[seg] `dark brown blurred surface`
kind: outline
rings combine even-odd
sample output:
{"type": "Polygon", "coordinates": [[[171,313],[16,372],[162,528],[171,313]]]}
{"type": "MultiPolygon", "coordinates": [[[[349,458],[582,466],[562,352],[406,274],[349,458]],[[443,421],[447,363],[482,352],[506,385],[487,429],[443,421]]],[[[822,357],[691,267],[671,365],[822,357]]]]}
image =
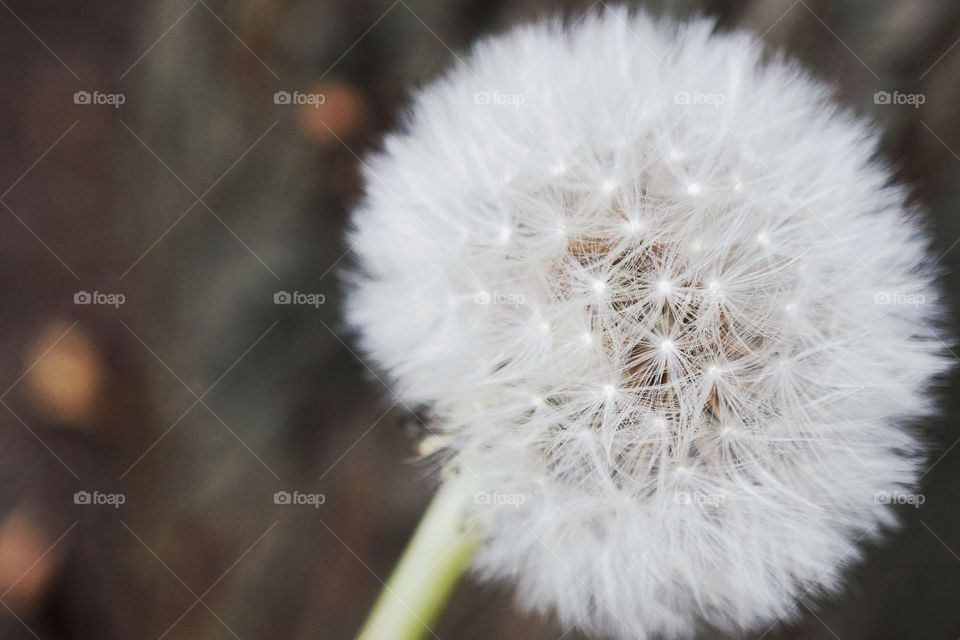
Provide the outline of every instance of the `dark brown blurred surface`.
{"type": "MultiPolygon", "coordinates": [[[[0,1],[0,125],[4,150],[0,160],[0,341],[0,595],[0,638],[352,638],[432,491],[401,424],[407,412],[355,355],[341,321],[338,269],[352,259],[342,239],[347,212],[359,195],[358,160],[398,118],[410,88],[431,79],[475,39],[544,13],[564,13],[573,21],[602,3],[580,2],[185,0],[144,3],[37,0],[0,1]],[[275,491],[323,493],[327,501],[318,509],[273,504],[275,491]],[[317,308],[273,303],[276,291],[320,292],[326,303],[317,308]],[[321,107],[274,104],[275,91],[324,94],[321,107]],[[123,95],[120,107],[74,103],[78,90],[123,95]],[[74,304],[79,291],[125,295],[120,306],[74,304]],[[124,496],[122,506],[75,504],[77,491],[124,496]]],[[[646,2],[653,11],[681,17],[698,11],[716,17],[724,29],[745,28],[802,60],[838,88],[839,98],[885,127],[885,151],[914,192],[945,272],[944,287],[956,294],[960,231],[960,8],[953,0],[879,1],[646,2]],[[922,107],[875,104],[875,91],[924,94],[922,107]]],[[[847,595],[830,601],[805,600],[805,619],[748,638],[957,638],[960,634],[960,493],[960,459],[957,384],[942,390],[945,418],[928,427],[940,458],[924,480],[925,505],[903,511],[907,526],[851,573],[847,595]]],[[[581,637],[548,621],[517,614],[505,587],[470,583],[462,588],[436,633],[443,639],[567,639],[581,637]]]]}

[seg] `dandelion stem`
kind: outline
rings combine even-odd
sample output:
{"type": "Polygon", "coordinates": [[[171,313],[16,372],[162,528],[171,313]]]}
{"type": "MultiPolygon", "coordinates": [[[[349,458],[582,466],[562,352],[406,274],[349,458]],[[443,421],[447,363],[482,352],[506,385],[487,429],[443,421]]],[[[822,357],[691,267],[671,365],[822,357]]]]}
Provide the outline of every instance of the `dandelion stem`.
{"type": "Polygon", "coordinates": [[[465,504],[471,495],[472,484],[460,474],[445,481],[430,504],[400,560],[377,599],[359,635],[357,640],[415,640],[434,635],[433,628],[460,579],[468,568],[477,545],[473,530],[465,529],[463,514],[465,504]]]}

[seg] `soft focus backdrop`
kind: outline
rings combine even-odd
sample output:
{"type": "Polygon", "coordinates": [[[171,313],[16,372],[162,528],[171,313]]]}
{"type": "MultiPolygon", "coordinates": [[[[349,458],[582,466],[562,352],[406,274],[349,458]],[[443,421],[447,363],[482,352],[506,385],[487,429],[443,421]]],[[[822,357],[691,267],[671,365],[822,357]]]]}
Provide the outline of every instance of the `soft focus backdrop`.
{"type": "MultiPolygon", "coordinates": [[[[479,38],[544,14],[561,14],[573,23],[605,1],[173,0],[138,2],[95,0],[0,0],[0,585],[0,638],[351,639],[433,490],[412,447],[421,425],[358,356],[340,317],[342,270],[353,258],[342,237],[350,208],[360,196],[362,157],[402,115],[410,89],[431,80],[479,38]]],[[[952,0],[708,0],[643,3],[658,15],[713,15],[722,29],[747,29],[771,51],[786,50],[835,86],[839,99],[885,128],[885,152],[914,194],[956,309],[960,231],[960,5],[952,0]]],[[[901,506],[906,526],[852,572],[842,599],[804,598],[804,619],[758,631],[752,638],[958,638],[960,632],[960,427],[960,395],[954,378],[937,392],[945,408],[942,423],[924,425],[936,450],[921,491],[923,504],[901,506]]],[[[464,584],[435,636],[447,639],[572,640],[581,637],[551,621],[517,614],[505,587],[464,584]]]]}

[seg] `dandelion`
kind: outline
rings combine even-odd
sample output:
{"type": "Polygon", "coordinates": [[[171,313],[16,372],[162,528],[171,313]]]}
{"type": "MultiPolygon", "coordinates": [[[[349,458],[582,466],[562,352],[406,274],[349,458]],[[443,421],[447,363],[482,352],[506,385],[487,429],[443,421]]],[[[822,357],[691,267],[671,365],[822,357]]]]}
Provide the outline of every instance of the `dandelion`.
{"type": "MultiPolygon", "coordinates": [[[[794,615],[800,597],[837,590],[844,570],[860,556],[859,543],[896,524],[894,513],[877,495],[908,491],[922,474],[923,452],[916,436],[902,421],[931,412],[927,388],[946,365],[934,327],[938,306],[924,240],[910,218],[905,193],[875,156],[879,136],[871,127],[831,102],[829,90],[782,58],[764,62],[751,36],[719,34],[708,21],[672,26],[613,9],[568,28],[548,22],[482,42],[465,62],[417,94],[410,117],[368,163],[366,199],[355,213],[352,240],[360,260],[347,312],[367,354],[390,375],[405,402],[426,405],[444,448],[443,521],[464,523],[461,533],[419,544],[421,574],[452,556],[479,576],[511,582],[521,605],[605,638],[688,637],[701,622],[736,633],[794,615]],[[477,290],[500,292],[521,304],[476,303],[477,290]],[[447,554],[468,528],[477,555],[447,554]],[[451,498],[460,482],[491,499],[451,498]],[[908,295],[923,304],[897,304],[908,295]]],[[[409,584],[395,588],[393,610],[426,625],[437,610],[417,608],[417,589],[409,584]]]]}

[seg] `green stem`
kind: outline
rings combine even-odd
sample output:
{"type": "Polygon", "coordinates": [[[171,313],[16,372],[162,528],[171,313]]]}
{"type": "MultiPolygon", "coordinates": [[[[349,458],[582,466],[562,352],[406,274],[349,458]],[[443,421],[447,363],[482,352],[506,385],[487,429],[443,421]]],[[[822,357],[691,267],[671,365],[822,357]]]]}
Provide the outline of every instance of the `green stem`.
{"type": "Polygon", "coordinates": [[[375,603],[359,635],[357,640],[418,640],[432,634],[432,630],[460,579],[470,565],[477,543],[472,531],[464,530],[463,513],[465,504],[472,496],[472,484],[460,475],[446,480],[430,504],[400,560],[375,603]]]}

